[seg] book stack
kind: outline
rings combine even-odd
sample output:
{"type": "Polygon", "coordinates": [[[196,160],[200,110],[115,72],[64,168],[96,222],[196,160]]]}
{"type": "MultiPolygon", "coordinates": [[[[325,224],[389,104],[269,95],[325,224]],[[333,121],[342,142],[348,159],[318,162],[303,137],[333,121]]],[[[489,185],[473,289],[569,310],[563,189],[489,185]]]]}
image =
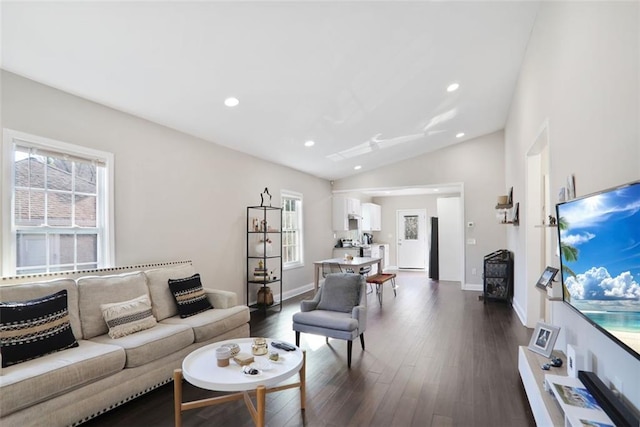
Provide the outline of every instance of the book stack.
{"type": "Polygon", "coordinates": [[[268,272],[266,268],[261,267],[257,267],[255,268],[254,269],[254,280],[259,281],[267,281],[268,279],[268,272]]]}

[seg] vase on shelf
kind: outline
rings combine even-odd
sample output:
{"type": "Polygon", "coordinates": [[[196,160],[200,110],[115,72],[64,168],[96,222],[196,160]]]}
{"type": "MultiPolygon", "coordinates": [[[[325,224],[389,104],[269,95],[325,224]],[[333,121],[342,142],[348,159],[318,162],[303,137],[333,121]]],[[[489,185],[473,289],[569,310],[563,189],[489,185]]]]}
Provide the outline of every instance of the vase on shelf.
{"type": "Polygon", "coordinates": [[[270,256],[272,253],[272,245],[270,241],[265,242],[263,241],[256,244],[255,249],[257,256],[270,256]],[[266,249],[266,254],[265,252],[266,249]]]}

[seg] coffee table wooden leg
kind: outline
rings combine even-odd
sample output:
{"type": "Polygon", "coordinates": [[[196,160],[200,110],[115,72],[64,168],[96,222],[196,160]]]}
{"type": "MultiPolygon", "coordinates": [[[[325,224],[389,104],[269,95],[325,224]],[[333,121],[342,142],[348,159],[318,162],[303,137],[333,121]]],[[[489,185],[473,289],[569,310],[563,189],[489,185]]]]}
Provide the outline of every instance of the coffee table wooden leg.
{"type": "Polygon", "coordinates": [[[300,384],[300,395],[301,403],[300,401],[301,410],[305,410],[306,394],[306,350],[303,350],[303,361],[302,366],[299,372],[300,384]]]}
{"type": "Polygon", "coordinates": [[[174,417],[175,427],[181,427],[181,417],[182,395],[182,369],[175,369],[174,372],[174,417]]]}
{"type": "Polygon", "coordinates": [[[266,387],[262,385],[259,385],[256,390],[257,413],[256,426],[259,427],[264,427],[265,425],[266,412],[265,408],[266,404],[265,400],[266,396],[266,387]]]}

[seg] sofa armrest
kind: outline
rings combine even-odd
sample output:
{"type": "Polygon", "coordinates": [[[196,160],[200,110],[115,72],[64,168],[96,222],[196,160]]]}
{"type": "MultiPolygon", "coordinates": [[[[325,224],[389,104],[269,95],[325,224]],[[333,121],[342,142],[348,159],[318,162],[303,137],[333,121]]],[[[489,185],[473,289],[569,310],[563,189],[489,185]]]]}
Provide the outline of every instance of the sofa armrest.
{"type": "Polygon", "coordinates": [[[234,292],[215,289],[204,288],[207,297],[214,308],[230,308],[238,305],[237,298],[237,294],[234,292]]]}

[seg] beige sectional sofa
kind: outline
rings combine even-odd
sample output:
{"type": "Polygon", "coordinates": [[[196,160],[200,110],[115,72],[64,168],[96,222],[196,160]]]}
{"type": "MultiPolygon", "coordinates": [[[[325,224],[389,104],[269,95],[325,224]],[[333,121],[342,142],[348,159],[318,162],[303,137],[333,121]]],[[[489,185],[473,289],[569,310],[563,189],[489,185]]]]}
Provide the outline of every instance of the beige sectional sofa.
{"type": "Polygon", "coordinates": [[[249,307],[237,304],[237,297],[235,293],[207,288],[207,283],[202,283],[208,298],[214,308],[187,318],[180,318],[172,295],[168,287],[168,280],[192,276],[195,272],[190,262],[151,269],[114,275],[84,276],[4,286],[0,287],[0,301],[22,301],[45,296],[66,289],[72,331],[78,343],[78,347],[67,349],[3,368],[0,372],[0,425],[13,426],[57,426],[78,424],[171,381],[173,370],[180,367],[184,357],[198,347],[225,339],[249,337],[249,307]],[[149,295],[157,323],[154,327],[115,339],[111,339],[99,305],[130,300],[143,294],[149,295]]]}

